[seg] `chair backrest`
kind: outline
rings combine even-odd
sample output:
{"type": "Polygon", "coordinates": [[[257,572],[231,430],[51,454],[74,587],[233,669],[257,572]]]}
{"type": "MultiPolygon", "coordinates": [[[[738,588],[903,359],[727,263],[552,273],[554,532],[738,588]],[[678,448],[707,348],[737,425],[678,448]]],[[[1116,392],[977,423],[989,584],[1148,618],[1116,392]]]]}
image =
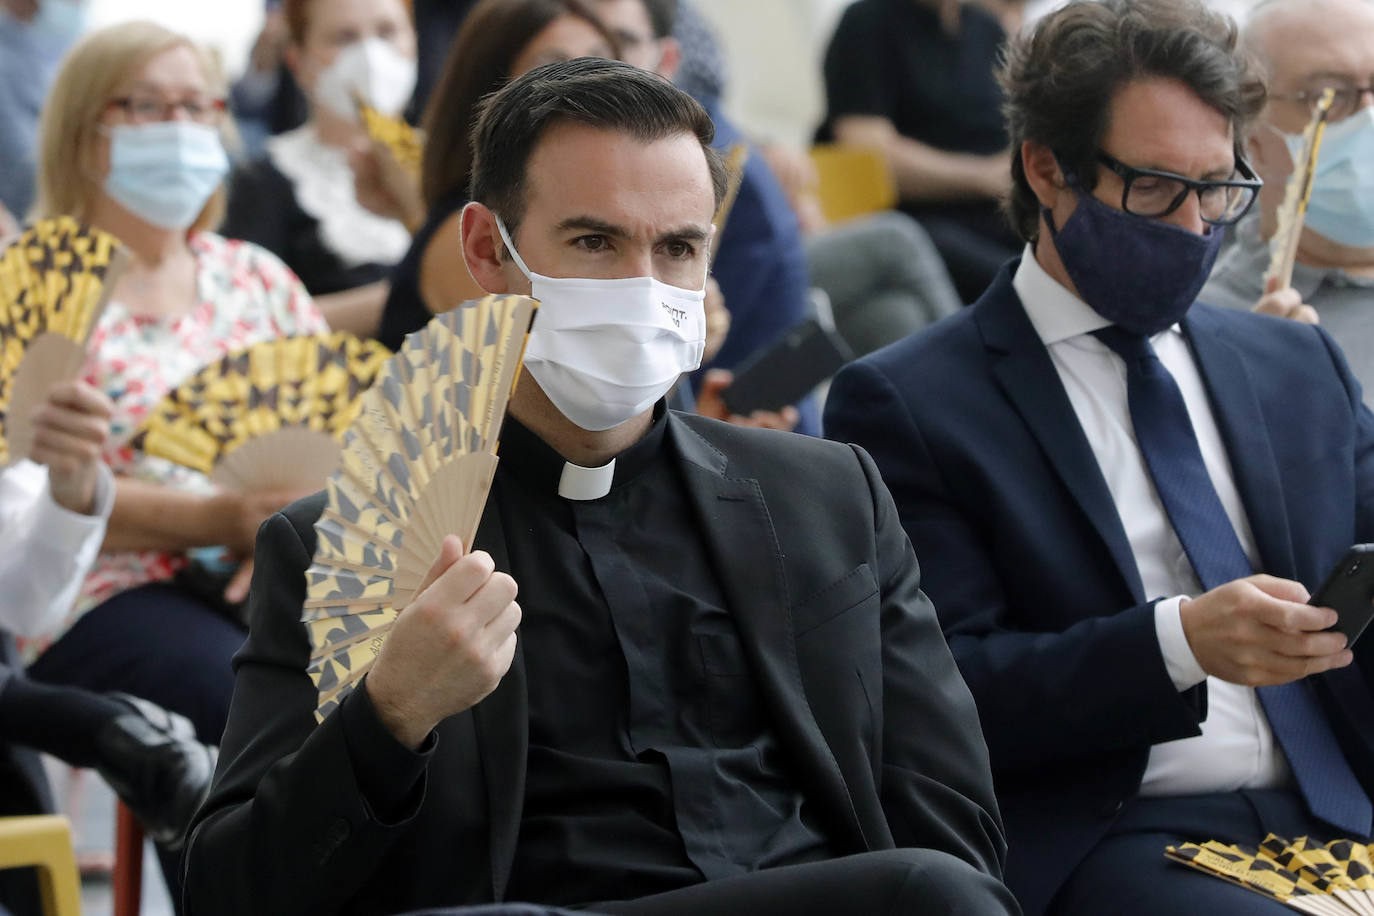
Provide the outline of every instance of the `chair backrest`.
{"type": "Polygon", "coordinates": [[[830,144],[823,144],[812,147],[810,154],[818,173],[820,202],[825,216],[829,221],[838,221],[870,213],[891,209],[896,205],[898,198],[896,185],[885,157],[879,151],[864,147],[830,144]]]}

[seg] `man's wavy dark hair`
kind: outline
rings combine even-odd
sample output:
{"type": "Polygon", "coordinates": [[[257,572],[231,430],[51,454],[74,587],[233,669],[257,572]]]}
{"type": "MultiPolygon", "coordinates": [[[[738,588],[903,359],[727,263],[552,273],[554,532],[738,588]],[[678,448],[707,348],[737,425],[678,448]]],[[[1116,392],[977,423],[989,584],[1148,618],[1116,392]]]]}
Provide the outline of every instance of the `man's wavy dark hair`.
{"type": "Polygon", "coordinates": [[[1162,77],[1180,80],[1208,105],[1225,115],[1231,123],[1239,159],[1247,125],[1264,108],[1265,87],[1250,59],[1239,49],[1238,28],[1230,18],[1209,10],[1198,0],[1077,0],[1040,20],[1031,31],[1011,41],[999,76],[1005,94],[1004,111],[1013,153],[1012,190],[1006,206],[1012,223],[1025,241],[1033,241],[1038,233],[1040,205],[1027,180],[1019,155],[1023,141],[1032,140],[1052,149],[1087,190],[1096,186],[1098,172],[1096,152],[1108,125],[1111,101],[1122,85],[1139,78],[1162,77]]]}

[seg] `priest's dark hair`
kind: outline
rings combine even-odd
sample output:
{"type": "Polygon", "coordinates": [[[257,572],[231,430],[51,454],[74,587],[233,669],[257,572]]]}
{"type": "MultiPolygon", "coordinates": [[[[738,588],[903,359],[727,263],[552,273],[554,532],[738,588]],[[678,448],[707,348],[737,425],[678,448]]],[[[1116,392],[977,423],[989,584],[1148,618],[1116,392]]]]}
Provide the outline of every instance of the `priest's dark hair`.
{"type": "Polygon", "coordinates": [[[1005,94],[1004,112],[1012,149],[1012,187],[1006,209],[1016,229],[1028,242],[1038,235],[1040,205],[1026,178],[1020,154],[1023,141],[1031,140],[1050,148],[1086,189],[1094,188],[1098,177],[1097,148],[1107,128],[1111,105],[1117,91],[1132,80],[1153,77],[1178,79],[1208,105],[1225,115],[1232,125],[1239,160],[1246,126],[1265,105],[1265,88],[1248,56],[1238,46],[1238,28],[1228,16],[1209,10],[1200,0],[1076,0],[1039,20],[1033,28],[1010,42],[999,78],[1005,94]]]}
{"type": "Polygon", "coordinates": [[[512,235],[523,215],[526,171],[529,159],[542,136],[554,125],[569,123],[627,134],[645,144],[684,133],[694,134],[701,146],[710,171],[717,207],[725,196],[726,174],[722,159],[711,146],[715,125],[700,104],[660,76],[625,63],[595,58],[581,58],[547,64],[525,74],[482,100],[472,139],[471,199],[483,203],[503,218],[512,235]]]}

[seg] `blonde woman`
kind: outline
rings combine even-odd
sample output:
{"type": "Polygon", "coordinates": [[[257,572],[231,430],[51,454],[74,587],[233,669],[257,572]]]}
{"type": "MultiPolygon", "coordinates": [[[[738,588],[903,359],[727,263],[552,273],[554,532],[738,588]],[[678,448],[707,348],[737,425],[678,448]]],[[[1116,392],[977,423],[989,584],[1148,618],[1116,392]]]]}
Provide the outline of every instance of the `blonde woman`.
{"type": "MultiPolygon", "coordinates": [[[[186,376],[228,352],[273,337],[324,331],[327,326],[300,283],[276,257],[254,245],[226,240],[211,231],[222,211],[225,156],[224,84],[211,59],[184,37],[151,23],[134,22],[93,33],[72,50],[55,79],[40,126],[37,216],[71,214],[117,236],[132,254],[132,266],[119,282],[92,338],[86,381],[104,392],[115,405],[104,457],[115,474],[115,496],[103,548],[71,612],[56,632],[25,645],[34,679],[141,695],[190,718],[203,742],[219,743],[232,688],[231,656],[243,639],[242,628],[176,578],[188,564],[187,550],[221,544],[239,558],[250,559],[256,528],[288,495],[218,492],[202,474],[133,451],[127,443],[151,407],[186,376]]],[[[225,597],[242,600],[248,585],[244,568],[225,597]]]]}

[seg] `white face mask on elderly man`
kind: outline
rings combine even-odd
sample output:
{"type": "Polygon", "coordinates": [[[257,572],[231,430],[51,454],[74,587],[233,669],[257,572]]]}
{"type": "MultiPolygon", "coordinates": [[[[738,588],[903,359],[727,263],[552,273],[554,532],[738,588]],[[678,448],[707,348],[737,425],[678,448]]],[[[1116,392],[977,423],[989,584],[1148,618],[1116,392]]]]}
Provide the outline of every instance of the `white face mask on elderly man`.
{"type": "Polygon", "coordinates": [[[700,290],[681,289],[648,276],[617,279],[554,278],[532,272],[517,252],[502,220],[497,216],[497,228],[515,264],[532,283],[531,295],[541,303],[525,350],[524,365],[556,408],[576,426],[591,431],[608,430],[644,412],[672,388],[682,374],[700,367],[705,341],[705,280],[700,290]]]}

